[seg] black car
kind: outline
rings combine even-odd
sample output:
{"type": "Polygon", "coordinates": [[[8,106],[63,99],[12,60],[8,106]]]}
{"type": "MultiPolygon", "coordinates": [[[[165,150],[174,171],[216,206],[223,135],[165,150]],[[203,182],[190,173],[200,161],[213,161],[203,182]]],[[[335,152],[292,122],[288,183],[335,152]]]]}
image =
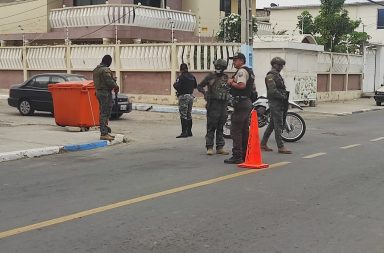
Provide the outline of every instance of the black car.
{"type": "Polygon", "coordinates": [[[375,91],[374,100],[375,98],[376,104],[377,106],[381,106],[381,103],[384,102],[384,85],[382,85],[379,89],[375,91]]]}
{"type": "MultiPolygon", "coordinates": [[[[9,93],[8,103],[10,106],[18,108],[20,114],[24,116],[29,115],[33,115],[34,111],[54,112],[52,96],[48,88],[48,84],[53,84],[71,81],[84,81],[88,79],[85,76],[81,75],[61,73],[48,73],[46,74],[41,74],[35,75],[23,83],[10,88],[9,93]]],[[[114,101],[112,111],[111,118],[116,119],[121,117],[125,113],[131,112],[132,106],[127,96],[118,94],[118,103],[116,107],[115,96],[113,96],[114,101]]]]}

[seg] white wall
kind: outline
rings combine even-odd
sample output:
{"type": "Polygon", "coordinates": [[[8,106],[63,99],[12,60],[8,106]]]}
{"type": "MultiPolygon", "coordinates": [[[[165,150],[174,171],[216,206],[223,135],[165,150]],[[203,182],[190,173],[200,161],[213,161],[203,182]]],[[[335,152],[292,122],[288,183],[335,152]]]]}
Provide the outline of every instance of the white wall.
{"type": "Polygon", "coordinates": [[[375,90],[379,88],[383,83],[384,85],[384,47],[382,46],[377,46],[376,53],[376,67],[375,86],[375,90]]]}
{"type": "Polygon", "coordinates": [[[49,9],[53,8],[57,8],[61,5],[61,1],[37,0],[30,1],[15,2],[7,4],[0,4],[0,18],[2,22],[2,26],[0,26],[0,34],[29,33],[43,33],[48,32],[49,28],[48,23],[48,15],[49,9]],[[22,27],[17,27],[20,25],[22,27]]]}
{"type": "MultiPolygon", "coordinates": [[[[377,5],[362,5],[356,6],[346,5],[345,8],[349,13],[350,18],[353,20],[357,20],[361,18],[363,24],[356,30],[362,32],[364,23],[364,30],[373,38],[369,41],[379,43],[384,43],[384,29],[377,29],[377,10],[380,8],[384,8],[377,5]]],[[[313,17],[319,15],[320,7],[299,7],[301,8],[289,9],[271,9],[271,17],[270,21],[275,28],[275,31],[288,30],[288,34],[292,34],[294,30],[296,34],[301,31],[296,27],[298,23],[298,18],[304,10],[308,10],[313,17]]]]}
{"type": "Polygon", "coordinates": [[[199,30],[199,25],[201,28],[201,36],[208,37],[216,34],[219,29],[219,23],[221,19],[222,13],[220,13],[220,0],[192,0],[194,1],[186,0],[182,0],[182,10],[187,11],[191,10],[194,13],[196,13],[196,19],[197,23],[196,34],[197,34],[199,30]]]}
{"type": "MultiPolygon", "coordinates": [[[[281,73],[285,81],[287,88],[290,92],[290,99],[297,101],[305,101],[316,100],[317,86],[318,53],[318,51],[304,50],[290,49],[288,48],[294,46],[290,42],[291,46],[287,44],[286,48],[279,47],[266,48],[263,46],[254,45],[254,68],[256,89],[260,95],[266,95],[265,76],[271,69],[270,63],[271,59],[278,56],[286,60],[286,65],[281,73]]],[[[297,45],[302,43],[293,43],[297,45]]]]}
{"type": "Polygon", "coordinates": [[[384,84],[384,46],[378,46],[373,47],[369,47],[365,49],[364,70],[364,74],[362,91],[365,93],[371,93],[375,91],[379,88],[384,84]]]}

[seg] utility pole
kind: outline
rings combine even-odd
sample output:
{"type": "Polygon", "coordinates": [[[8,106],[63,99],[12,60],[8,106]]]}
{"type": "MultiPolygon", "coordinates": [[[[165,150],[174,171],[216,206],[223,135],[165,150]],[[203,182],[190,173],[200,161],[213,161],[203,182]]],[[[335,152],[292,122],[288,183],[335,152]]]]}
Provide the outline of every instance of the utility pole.
{"type": "Polygon", "coordinates": [[[253,35],[252,14],[252,0],[242,0],[241,3],[241,41],[242,45],[241,46],[241,50],[244,54],[246,56],[247,64],[248,66],[252,68],[253,66],[253,35]]]}
{"type": "Polygon", "coordinates": [[[115,23],[115,43],[117,46],[118,42],[118,28],[116,22],[115,23]]]}
{"type": "Polygon", "coordinates": [[[174,31],[175,25],[174,27],[174,22],[172,19],[171,24],[171,40],[173,44],[175,40],[174,37],[174,31]]]}

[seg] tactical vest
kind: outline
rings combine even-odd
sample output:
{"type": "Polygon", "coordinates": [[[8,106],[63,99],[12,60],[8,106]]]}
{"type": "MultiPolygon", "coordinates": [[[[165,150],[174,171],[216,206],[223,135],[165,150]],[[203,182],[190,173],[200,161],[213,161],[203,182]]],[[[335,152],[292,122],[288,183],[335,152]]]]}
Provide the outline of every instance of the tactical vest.
{"type": "Polygon", "coordinates": [[[229,95],[227,86],[228,76],[225,74],[218,76],[215,72],[212,77],[212,80],[209,82],[208,87],[207,99],[224,100],[228,100],[229,95]]]}
{"type": "MultiPolygon", "coordinates": [[[[267,73],[267,75],[273,74],[273,78],[276,84],[276,88],[282,90],[286,90],[286,88],[284,80],[280,74],[280,73],[274,70],[272,70],[267,73]]],[[[267,91],[269,89],[268,85],[266,84],[267,91]]]]}
{"type": "MultiPolygon", "coordinates": [[[[251,96],[253,89],[255,78],[255,76],[252,69],[245,66],[241,67],[241,68],[246,70],[248,73],[249,78],[248,79],[246,84],[246,88],[241,90],[240,89],[236,89],[232,87],[231,88],[231,95],[235,97],[238,96],[247,97],[251,98],[251,96]]],[[[239,70],[231,77],[234,78],[238,72],[239,70]]]]}
{"type": "Polygon", "coordinates": [[[195,77],[192,74],[188,73],[184,73],[180,75],[177,81],[177,84],[175,88],[177,90],[178,96],[186,94],[192,94],[197,85],[195,77]]]}

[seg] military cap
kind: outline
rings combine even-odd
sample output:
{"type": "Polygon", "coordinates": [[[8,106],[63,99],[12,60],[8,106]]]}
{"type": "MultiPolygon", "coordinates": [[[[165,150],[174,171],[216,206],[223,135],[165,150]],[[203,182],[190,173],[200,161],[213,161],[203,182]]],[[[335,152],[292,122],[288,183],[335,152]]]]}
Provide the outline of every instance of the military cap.
{"type": "Polygon", "coordinates": [[[226,69],[227,67],[227,61],[226,61],[222,59],[218,59],[212,63],[215,65],[213,66],[218,67],[222,69],[226,69]]]}
{"type": "Polygon", "coordinates": [[[286,63],[286,61],[280,57],[274,57],[271,61],[271,65],[273,66],[275,64],[281,65],[285,65],[286,63]]]}
{"type": "Polygon", "coordinates": [[[244,61],[244,63],[246,62],[246,58],[245,55],[239,52],[236,53],[232,56],[234,57],[229,57],[229,59],[240,59],[244,61]]]}

